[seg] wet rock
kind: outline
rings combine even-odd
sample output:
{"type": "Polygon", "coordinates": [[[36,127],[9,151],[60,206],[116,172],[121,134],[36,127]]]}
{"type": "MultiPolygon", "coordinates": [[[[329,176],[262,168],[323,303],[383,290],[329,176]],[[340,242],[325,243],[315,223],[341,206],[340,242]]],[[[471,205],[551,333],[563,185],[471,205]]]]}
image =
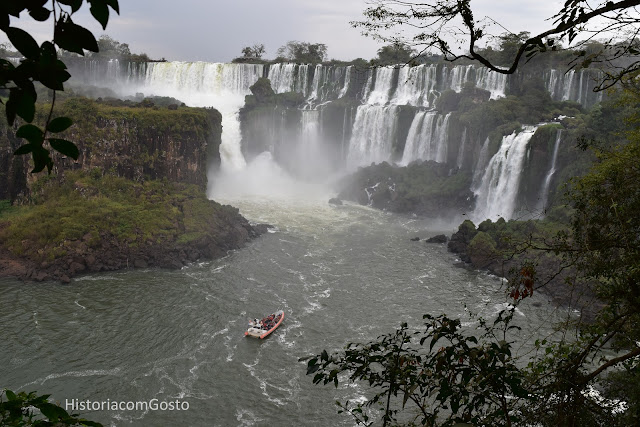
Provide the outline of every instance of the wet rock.
{"type": "Polygon", "coordinates": [[[334,205],[339,206],[343,205],[343,202],[338,198],[333,198],[329,199],[328,203],[334,205]]]}
{"type": "Polygon", "coordinates": [[[413,241],[418,241],[421,239],[418,237],[414,237],[409,240],[413,241]]]}
{"type": "Polygon", "coordinates": [[[257,224],[253,226],[253,229],[257,235],[261,235],[267,233],[269,229],[271,229],[275,228],[273,225],[261,223],[262,224],[257,224]]]}
{"type": "Polygon", "coordinates": [[[74,261],[69,266],[69,271],[72,275],[80,272],[84,271],[86,267],[82,264],[74,261]]]}
{"type": "Polygon", "coordinates": [[[136,259],[133,264],[135,268],[148,268],[148,263],[143,259],[136,259]]]}
{"type": "Polygon", "coordinates": [[[426,243],[431,243],[442,244],[447,243],[448,240],[445,234],[440,234],[427,239],[426,238],[426,243]]]}

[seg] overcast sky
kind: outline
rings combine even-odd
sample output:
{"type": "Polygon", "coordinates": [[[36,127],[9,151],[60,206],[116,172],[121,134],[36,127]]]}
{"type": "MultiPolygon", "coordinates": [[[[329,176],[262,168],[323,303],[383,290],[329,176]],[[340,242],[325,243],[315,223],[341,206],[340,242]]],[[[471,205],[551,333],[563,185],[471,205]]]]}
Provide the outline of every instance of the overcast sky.
{"type": "MultiPolygon", "coordinates": [[[[227,62],[240,55],[242,47],[259,43],[265,44],[266,50],[265,58],[275,58],[277,49],[288,41],[293,40],[327,44],[329,58],[348,60],[360,57],[367,59],[375,57],[380,43],[360,35],[360,31],[351,27],[349,22],[360,19],[367,4],[365,0],[129,0],[120,0],[120,16],[113,14],[106,31],[108,35],[121,42],[128,43],[134,53],[146,53],[153,58],[165,58],[169,60],[227,62]]],[[[490,16],[514,33],[525,30],[535,32],[547,29],[550,23],[544,21],[560,9],[563,1],[553,0],[472,0],[476,19],[490,16]]],[[[50,37],[51,27],[38,26],[23,12],[24,17],[18,20],[12,19],[12,25],[19,26],[36,34],[40,42],[50,37]]],[[[99,25],[92,22],[88,26],[97,37],[104,33],[99,25]]],[[[75,21],[86,25],[90,21],[79,17],[75,21]]],[[[86,19],[88,8],[85,4],[83,11],[86,19]]],[[[3,32],[0,41],[6,41],[3,32]]]]}

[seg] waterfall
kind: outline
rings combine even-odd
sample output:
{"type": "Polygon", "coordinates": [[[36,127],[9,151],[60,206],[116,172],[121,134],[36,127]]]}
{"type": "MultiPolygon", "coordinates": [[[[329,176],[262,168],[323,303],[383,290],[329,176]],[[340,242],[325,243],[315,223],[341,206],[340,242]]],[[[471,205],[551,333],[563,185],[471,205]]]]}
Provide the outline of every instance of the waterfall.
{"type": "Polygon", "coordinates": [[[553,176],[556,171],[556,164],[558,152],[562,134],[562,129],[558,129],[556,135],[553,154],[550,168],[545,178],[542,189],[540,195],[540,210],[542,211],[546,210],[547,206],[547,202],[551,181],[553,176]]]}
{"type": "Polygon", "coordinates": [[[507,220],[511,219],[516,209],[515,203],[518,192],[524,159],[529,141],[537,128],[532,126],[527,126],[519,133],[514,132],[510,135],[503,137],[501,145],[498,151],[491,159],[482,178],[480,185],[476,192],[477,197],[476,208],[473,214],[474,220],[478,222],[488,219],[496,220],[501,217],[507,220]]]}
{"type": "Polygon", "coordinates": [[[463,131],[456,161],[456,165],[459,169],[463,167],[464,161],[464,157],[466,146],[467,134],[467,130],[466,126],[463,130],[463,131]]]}
{"type": "Polygon", "coordinates": [[[470,79],[469,75],[473,72],[475,67],[472,65],[465,66],[456,66],[451,69],[447,74],[445,81],[448,83],[446,88],[454,90],[456,92],[460,92],[464,86],[470,79]]]}
{"type": "Polygon", "coordinates": [[[343,97],[348,93],[349,87],[351,80],[351,75],[354,69],[354,66],[348,66],[345,71],[345,77],[343,86],[338,96],[338,98],[342,98],[343,97]]]}
{"type": "Polygon", "coordinates": [[[588,108],[595,104],[603,100],[603,92],[592,92],[595,86],[597,81],[601,81],[604,77],[603,72],[595,69],[570,70],[565,73],[552,69],[544,73],[545,85],[547,90],[552,98],[557,101],[573,101],[579,103],[584,107],[588,108]]]}
{"type": "Polygon", "coordinates": [[[433,65],[421,65],[413,67],[402,67],[399,71],[397,88],[391,102],[397,105],[408,105],[429,107],[434,95],[437,79],[437,67],[433,65]]]}
{"type": "Polygon", "coordinates": [[[555,99],[557,98],[556,91],[556,87],[558,83],[558,71],[554,69],[553,69],[545,73],[546,85],[547,90],[552,98],[555,99]]]}
{"type": "Polygon", "coordinates": [[[312,86],[312,91],[308,98],[312,101],[322,97],[319,93],[322,87],[327,84],[328,73],[324,73],[325,69],[321,64],[317,64],[315,68],[311,88],[312,86]]]}
{"type": "Polygon", "coordinates": [[[354,169],[359,166],[369,165],[372,162],[390,161],[393,140],[395,135],[397,123],[397,106],[362,105],[357,108],[356,117],[354,123],[347,156],[347,164],[350,169],[354,169]]]}
{"type": "Polygon", "coordinates": [[[372,80],[374,73],[371,74],[367,86],[367,91],[364,98],[366,103],[372,105],[383,105],[389,102],[393,83],[393,78],[395,71],[395,67],[379,67],[375,69],[375,82],[372,82],[372,80]],[[372,83],[374,87],[370,87],[372,83]]]}
{"type": "Polygon", "coordinates": [[[232,64],[193,62],[159,62],[148,64],[145,77],[141,84],[140,90],[146,93],[161,96],[171,96],[184,102],[188,105],[201,107],[212,106],[219,110],[222,115],[222,125],[224,130],[220,147],[220,153],[223,170],[236,170],[244,168],[245,161],[240,148],[241,139],[239,122],[237,115],[244,102],[244,96],[250,93],[249,87],[263,74],[263,66],[252,64],[232,64]]]}
{"type": "Polygon", "coordinates": [[[267,76],[271,83],[272,88],[276,93],[297,92],[301,93],[306,97],[308,94],[308,83],[309,65],[302,65],[287,63],[270,64],[267,76]]]}
{"type": "Polygon", "coordinates": [[[330,165],[326,158],[326,154],[321,143],[322,139],[321,135],[320,120],[321,110],[303,110],[302,112],[300,131],[300,138],[295,149],[296,153],[295,165],[297,176],[307,179],[319,178],[327,175],[330,170],[330,165]]]}
{"type": "Polygon", "coordinates": [[[508,75],[500,73],[482,67],[476,69],[476,87],[489,91],[491,94],[490,99],[496,99],[505,97],[506,84],[508,75]]]}
{"type": "Polygon", "coordinates": [[[489,138],[487,137],[484,142],[481,148],[474,170],[474,174],[472,184],[472,191],[477,192],[477,191],[481,184],[482,177],[488,162],[488,154],[489,138]]]}
{"type": "Polygon", "coordinates": [[[418,112],[412,122],[407,138],[401,164],[406,165],[415,160],[432,160],[438,162],[446,162],[447,156],[448,134],[448,125],[451,112],[444,116],[434,111],[418,112]]]}

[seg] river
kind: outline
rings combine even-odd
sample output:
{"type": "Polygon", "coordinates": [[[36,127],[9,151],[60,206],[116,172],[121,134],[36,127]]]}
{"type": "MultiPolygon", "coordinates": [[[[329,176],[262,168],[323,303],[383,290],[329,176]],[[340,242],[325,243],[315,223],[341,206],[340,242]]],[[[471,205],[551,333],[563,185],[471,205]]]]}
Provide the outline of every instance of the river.
{"type": "MultiPolygon", "coordinates": [[[[295,197],[224,194],[223,190],[214,195],[217,200],[237,206],[250,221],[271,223],[275,228],[243,248],[215,261],[195,263],[177,271],[153,269],[89,275],[76,278],[70,284],[0,281],[0,321],[2,325],[0,387],[51,394],[63,407],[74,399],[117,402],[157,400],[163,402],[179,400],[190,409],[178,411],[111,410],[81,411],[85,417],[109,425],[319,426],[355,424],[349,416],[337,413],[336,399],[364,399],[367,390],[363,385],[314,386],[299,358],[342,348],[347,342],[370,340],[399,326],[402,321],[419,328],[423,313],[465,316],[466,309],[489,317],[505,306],[505,293],[498,278],[455,266],[457,260],[444,246],[410,241],[413,236],[427,237],[443,232],[451,234],[454,226],[392,214],[356,205],[332,206],[327,203],[329,193],[303,191],[295,197]],[[273,335],[263,341],[243,337],[248,319],[264,315],[282,308],[287,315],[283,324],[273,335]]],[[[547,331],[552,308],[543,296],[536,295],[532,304],[524,305],[515,318],[527,328],[522,335],[547,331]]]]}

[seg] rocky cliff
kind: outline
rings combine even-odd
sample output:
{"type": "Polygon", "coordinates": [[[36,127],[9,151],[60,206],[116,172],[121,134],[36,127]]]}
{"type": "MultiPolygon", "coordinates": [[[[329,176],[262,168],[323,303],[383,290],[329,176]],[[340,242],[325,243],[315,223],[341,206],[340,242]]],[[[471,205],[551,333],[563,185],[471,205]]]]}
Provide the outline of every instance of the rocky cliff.
{"type": "MultiPolygon", "coordinates": [[[[219,163],[219,150],[221,131],[221,115],[217,110],[180,107],[168,108],[155,107],[152,103],[142,103],[135,106],[120,105],[116,102],[99,102],[83,98],[72,98],[56,106],[56,115],[70,117],[75,124],[59,136],[76,143],[81,153],[77,161],[53,153],[54,166],[53,175],[60,176],[70,170],[90,170],[94,168],[138,182],[151,179],[166,179],[170,181],[194,184],[205,189],[207,181],[206,173],[208,162],[219,163]]],[[[28,197],[34,177],[30,177],[28,173],[31,169],[29,156],[16,157],[11,153],[24,142],[14,136],[15,130],[8,128],[5,121],[0,121],[0,199],[15,200],[18,196],[28,197]]],[[[34,123],[44,123],[48,105],[41,105],[34,123]]]]}
{"type": "MultiPolygon", "coordinates": [[[[218,152],[221,135],[221,116],[216,110],[180,107],[158,108],[148,102],[133,107],[117,101],[100,102],[76,98],[68,100],[57,109],[56,115],[64,115],[73,119],[75,125],[62,135],[77,144],[81,154],[77,161],[53,154],[55,166],[51,174],[29,175],[31,159],[27,156],[14,156],[12,152],[24,142],[14,137],[15,130],[0,121],[0,218],[0,276],[12,276],[40,281],[53,279],[67,281],[76,274],[122,269],[155,267],[178,268],[189,262],[223,256],[230,250],[240,248],[264,231],[266,227],[254,227],[231,206],[223,206],[206,198],[207,166],[220,161],[218,152]]],[[[35,123],[42,123],[47,106],[42,106],[35,123]]]]}

